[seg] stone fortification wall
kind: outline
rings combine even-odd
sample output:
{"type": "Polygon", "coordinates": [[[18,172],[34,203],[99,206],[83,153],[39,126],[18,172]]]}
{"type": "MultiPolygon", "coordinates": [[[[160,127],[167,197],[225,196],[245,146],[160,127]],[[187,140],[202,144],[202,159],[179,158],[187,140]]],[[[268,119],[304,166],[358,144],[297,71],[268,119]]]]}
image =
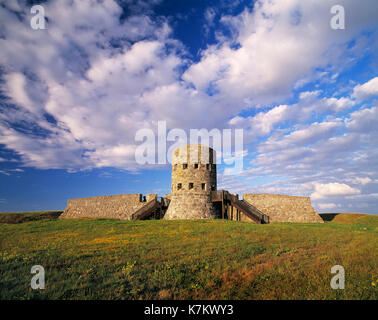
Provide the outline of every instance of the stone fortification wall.
{"type": "Polygon", "coordinates": [[[324,223],[323,219],[319,216],[311,205],[310,198],[308,197],[292,196],[269,194],[244,194],[242,199],[251,204],[270,217],[270,222],[298,222],[307,223],[307,222],[324,223]]]}
{"type": "MultiPolygon", "coordinates": [[[[60,217],[61,218],[110,218],[130,220],[133,213],[147,203],[142,200],[142,194],[122,194],[120,195],[102,196],[67,200],[67,207],[64,212],[60,217]]],[[[147,195],[147,199],[151,200],[157,195],[147,195]]]]}

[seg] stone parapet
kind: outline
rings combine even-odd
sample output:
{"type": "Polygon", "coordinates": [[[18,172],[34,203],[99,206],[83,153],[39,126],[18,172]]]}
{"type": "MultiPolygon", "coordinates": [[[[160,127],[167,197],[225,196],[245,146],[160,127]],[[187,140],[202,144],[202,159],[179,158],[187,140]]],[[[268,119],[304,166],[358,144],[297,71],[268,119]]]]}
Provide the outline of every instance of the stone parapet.
{"type": "Polygon", "coordinates": [[[271,222],[299,222],[306,223],[310,222],[319,223],[324,223],[323,219],[318,215],[312,205],[309,197],[292,196],[272,194],[243,194],[243,200],[250,203],[265,214],[269,216],[271,222]]]}
{"type": "Polygon", "coordinates": [[[64,219],[81,218],[112,218],[130,220],[133,213],[147,203],[142,201],[142,194],[122,194],[120,195],[102,196],[85,198],[73,199],[68,200],[66,209],[60,218],[64,219]]]}

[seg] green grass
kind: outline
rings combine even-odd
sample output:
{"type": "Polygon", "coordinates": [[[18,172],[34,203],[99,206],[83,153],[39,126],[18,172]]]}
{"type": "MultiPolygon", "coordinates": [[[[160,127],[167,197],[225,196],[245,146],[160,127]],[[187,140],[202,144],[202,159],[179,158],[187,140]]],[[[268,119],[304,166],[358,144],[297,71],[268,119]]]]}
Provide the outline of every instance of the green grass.
{"type": "Polygon", "coordinates": [[[52,220],[56,219],[60,216],[63,211],[39,211],[37,212],[4,212],[0,213],[0,224],[3,223],[13,223],[11,224],[18,223],[22,223],[31,221],[42,220],[46,219],[47,220],[52,220]]]}
{"type": "Polygon", "coordinates": [[[338,220],[321,224],[292,224],[286,223],[265,225],[221,220],[205,221],[161,221],[77,220],[43,220],[14,224],[0,224],[0,299],[377,299],[378,276],[377,267],[377,238],[378,216],[363,215],[351,220],[348,216],[346,223],[339,214],[338,220]],[[30,270],[33,265],[43,265],[46,273],[46,290],[31,290],[30,285],[31,276],[30,270]],[[342,265],[345,269],[345,290],[333,290],[330,286],[331,275],[330,270],[333,265],[342,265]]]}

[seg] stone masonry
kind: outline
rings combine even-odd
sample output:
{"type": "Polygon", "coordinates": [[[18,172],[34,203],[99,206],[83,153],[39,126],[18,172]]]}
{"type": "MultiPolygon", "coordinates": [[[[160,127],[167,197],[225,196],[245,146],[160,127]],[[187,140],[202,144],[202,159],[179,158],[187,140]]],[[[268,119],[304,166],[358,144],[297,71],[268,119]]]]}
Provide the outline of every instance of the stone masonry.
{"type": "Polygon", "coordinates": [[[250,203],[261,211],[269,216],[271,222],[283,222],[322,223],[324,222],[311,205],[310,198],[308,197],[293,196],[270,194],[243,194],[243,200],[250,203]]]}
{"type": "Polygon", "coordinates": [[[211,201],[211,191],[216,191],[216,178],[215,151],[212,149],[203,145],[195,144],[190,144],[175,149],[172,155],[172,178],[170,199],[171,201],[163,219],[213,219],[217,217],[217,213],[211,201]]]}
{"type": "MultiPolygon", "coordinates": [[[[122,194],[118,195],[102,196],[85,198],[73,199],[68,200],[67,206],[64,212],[59,218],[111,218],[130,220],[133,213],[137,210],[145,205],[146,203],[142,198],[142,194],[122,194]]],[[[147,202],[153,199],[158,195],[150,193],[147,197],[147,202]]]]}

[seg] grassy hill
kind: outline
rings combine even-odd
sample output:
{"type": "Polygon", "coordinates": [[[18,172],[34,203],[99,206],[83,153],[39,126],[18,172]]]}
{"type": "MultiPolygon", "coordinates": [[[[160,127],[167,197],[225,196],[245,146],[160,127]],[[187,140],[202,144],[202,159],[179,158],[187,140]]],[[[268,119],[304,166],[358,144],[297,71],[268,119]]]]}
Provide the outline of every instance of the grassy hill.
{"type": "Polygon", "coordinates": [[[370,215],[340,214],[324,224],[291,224],[287,223],[264,225],[221,220],[205,221],[163,221],[73,220],[40,220],[14,224],[0,224],[0,299],[377,299],[378,276],[376,243],[377,239],[378,216],[370,215]],[[43,265],[46,273],[46,289],[38,291],[30,289],[31,271],[33,265],[43,265]],[[330,286],[331,275],[330,270],[333,265],[342,265],[345,269],[345,290],[333,290],[330,286]]]}
{"type": "Polygon", "coordinates": [[[56,219],[64,212],[62,211],[38,211],[34,212],[4,212],[0,213],[0,224],[3,223],[22,223],[31,221],[42,220],[46,219],[47,220],[51,220],[56,219]]]}

